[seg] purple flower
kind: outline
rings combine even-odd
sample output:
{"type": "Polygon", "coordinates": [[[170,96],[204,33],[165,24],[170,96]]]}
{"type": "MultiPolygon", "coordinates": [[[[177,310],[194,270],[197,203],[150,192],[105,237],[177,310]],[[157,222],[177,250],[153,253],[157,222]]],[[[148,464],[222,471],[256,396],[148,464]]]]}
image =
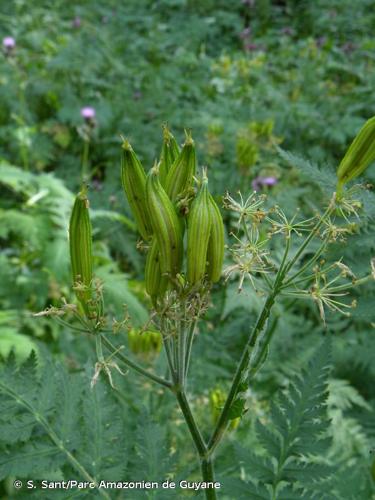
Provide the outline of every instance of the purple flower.
{"type": "Polygon", "coordinates": [[[251,33],[251,27],[246,27],[240,34],[240,38],[245,39],[249,37],[250,37],[251,33]]]}
{"type": "Polygon", "coordinates": [[[292,36],[294,33],[294,32],[293,28],[289,26],[286,26],[281,29],[281,33],[288,36],[292,36]]]}
{"type": "Polygon", "coordinates": [[[349,54],[354,51],[357,47],[356,45],[351,42],[346,42],[342,47],[343,52],[346,52],[344,53],[349,54]]]}
{"type": "Polygon", "coordinates": [[[72,27],[77,29],[81,27],[81,18],[78,16],[77,16],[73,19],[72,23],[72,27]]]}
{"type": "Polygon", "coordinates": [[[323,47],[326,42],[326,40],[327,40],[325,36],[321,36],[316,39],[316,46],[319,48],[323,47]]]}
{"type": "Polygon", "coordinates": [[[14,38],[10,36],[3,38],[3,42],[2,40],[3,46],[7,51],[14,49],[16,45],[16,42],[14,38]]]}
{"type": "Polygon", "coordinates": [[[95,118],[96,114],[95,108],[87,106],[82,108],[81,109],[80,113],[83,118],[87,121],[93,120],[95,118]]]}
{"type": "Polygon", "coordinates": [[[265,187],[267,187],[274,186],[278,181],[276,177],[272,176],[265,177],[263,176],[257,176],[252,182],[252,187],[254,191],[258,191],[265,187]]]}
{"type": "Polygon", "coordinates": [[[246,43],[244,47],[245,50],[248,51],[255,51],[261,48],[256,44],[254,43],[246,43]]]}

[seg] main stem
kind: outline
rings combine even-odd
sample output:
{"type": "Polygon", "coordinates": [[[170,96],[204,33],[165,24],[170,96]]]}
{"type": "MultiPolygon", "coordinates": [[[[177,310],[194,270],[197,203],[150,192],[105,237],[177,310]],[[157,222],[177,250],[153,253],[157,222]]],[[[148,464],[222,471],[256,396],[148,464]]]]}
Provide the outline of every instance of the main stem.
{"type": "MultiPolygon", "coordinates": [[[[181,323],[178,329],[178,338],[173,340],[177,355],[174,361],[169,350],[168,337],[164,332],[163,337],[164,345],[166,352],[167,360],[174,384],[171,388],[174,393],[190,433],[200,461],[202,478],[203,482],[214,482],[214,470],[212,458],[208,452],[207,446],[198,426],[196,422],[185,393],[185,379],[187,368],[187,360],[189,356],[188,352],[191,341],[190,334],[186,339],[185,330],[185,325],[181,323]],[[177,367],[173,364],[177,362],[177,367]]],[[[205,489],[206,500],[217,500],[216,492],[214,487],[205,489]]]]}
{"type": "MultiPolygon", "coordinates": [[[[209,458],[201,460],[201,469],[202,477],[204,482],[215,482],[213,462],[212,458],[209,458]]],[[[217,499],[216,490],[213,488],[209,488],[205,490],[206,498],[208,500],[215,500],[217,499]]]]}
{"type": "MultiPolygon", "coordinates": [[[[202,479],[204,483],[215,482],[214,473],[213,461],[211,456],[208,452],[207,446],[202,436],[198,426],[191,411],[191,410],[183,388],[178,388],[175,394],[179,405],[184,417],[200,459],[202,479]]],[[[205,489],[206,500],[216,500],[217,498],[216,491],[214,487],[205,489]]]]}

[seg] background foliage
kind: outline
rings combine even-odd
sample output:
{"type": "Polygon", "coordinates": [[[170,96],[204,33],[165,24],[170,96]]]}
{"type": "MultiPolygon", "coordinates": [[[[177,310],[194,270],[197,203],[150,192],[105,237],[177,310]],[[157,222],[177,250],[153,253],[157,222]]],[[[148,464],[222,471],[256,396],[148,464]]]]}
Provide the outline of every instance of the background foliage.
{"type": "MultiPolygon", "coordinates": [[[[192,129],[197,145],[200,165],[208,165],[211,189],[219,197],[225,190],[250,192],[255,177],[274,177],[278,184],[263,190],[289,214],[298,207],[308,214],[334,189],[335,167],[362,123],[374,113],[374,43],[375,14],[371,0],[278,0],[217,1],[211,0],[43,1],[1,2],[0,35],[17,40],[13,52],[0,54],[0,352],[3,357],[0,446],[1,497],[23,497],[12,486],[13,477],[60,479],[77,475],[77,470],[50,436],[54,434],[91,474],[110,479],[198,478],[193,453],[182,420],[172,401],[129,372],[125,378],[114,374],[116,390],[110,391],[104,376],[92,392],[89,387],[96,355],[91,340],[31,314],[51,304],[59,305],[62,297],[72,300],[68,254],[67,226],[74,193],[78,191],[86,136],[80,108],[91,105],[96,111],[96,123],[89,140],[90,197],[93,221],[96,274],[105,281],[105,300],[111,316],[122,317],[124,302],[135,326],[147,321],[149,304],[143,289],[143,255],[136,250],[137,237],[119,181],[119,133],[128,136],[147,169],[159,154],[162,122],[167,121],[181,143],[185,126],[192,129]],[[27,406],[14,403],[21,398],[27,406]]],[[[348,319],[331,314],[324,329],[314,308],[307,304],[282,302],[277,305],[278,322],[269,358],[247,393],[249,410],[237,429],[229,434],[218,458],[218,474],[223,484],[222,498],[269,498],[265,484],[277,486],[278,498],[331,498],[344,499],[373,498],[374,437],[374,289],[361,288],[357,307],[348,319]],[[332,337],[332,357],[326,344],[311,358],[324,337],[332,337]],[[301,449],[289,436],[293,433],[305,443],[301,449]],[[302,372],[309,358],[312,364],[302,372]]],[[[261,300],[250,288],[237,295],[237,283],[229,281],[213,290],[213,306],[197,338],[189,388],[197,416],[209,429],[216,410],[208,411],[212,389],[227,389],[236,363],[261,300]]],[[[365,221],[358,235],[331,250],[332,261],[343,255],[355,274],[364,274],[374,253],[374,195],[370,190],[364,200],[365,221]]],[[[149,494],[139,493],[139,498],[166,498],[166,492],[149,494]]],[[[366,183],[375,183],[374,165],[366,173],[366,183]]],[[[225,213],[229,241],[231,217],[225,213]]],[[[152,362],[164,369],[163,357],[152,362]]]]}

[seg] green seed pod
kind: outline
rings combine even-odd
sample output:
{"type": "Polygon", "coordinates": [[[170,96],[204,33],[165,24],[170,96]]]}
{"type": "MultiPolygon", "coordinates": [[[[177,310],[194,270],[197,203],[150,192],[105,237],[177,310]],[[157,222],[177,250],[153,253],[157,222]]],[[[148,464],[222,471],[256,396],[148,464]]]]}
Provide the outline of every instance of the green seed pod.
{"type": "Polygon", "coordinates": [[[162,274],[167,274],[171,277],[174,278],[181,268],[183,255],[183,244],[181,227],[174,206],[161,185],[158,174],[158,167],[153,167],[150,171],[147,177],[146,188],[146,197],[151,225],[156,238],[160,256],[160,269],[162,274]]]}
{"type": "Polygon", "coordinates": [[[157,306],[157,298],[162,297],[166,290],[168,285],[168,280],[167,276],[163,276],[161,272],[160,265],[160,258],[157,241],[155,235],[152,239],[151,245],[148,251],[146,262],[145,271],[145,276],[146,292],[150,295],[152,302],[155,307],[157,306]]]}
{"type": "MultiPolygon", "coordinates": [[[[220,388],[216,388],[210,392],[209,399],[210,403],[210,407],[212,419],[214,424],[216,424],[219,417],[224,406],[226,398],[225,392],[220,388]]],[[[230,429],[233,430],[237,428],[240,422],[240,416],[230,421],[230,429]]]]}
{"type": "Polygon", "coordinates": [[[166,179],[169,171],[172,165],[178,156],[180,151],[176,140],[172,134],[169,130],[165,124],[163,127],[163,142],[161,154],[160,165],[160,170],[159,174],[161,183],[164,188],[165,186],[166,179]]]}
{"type": "Polygon", "coordinates": [[[140,162],[128,141],[124,140],[122,147],[121,174],[122,185],[138,227],[139,232],[144,240],[148,240],[152,236],[152,231],[150,226],[145,197],[146,175],[140,162]]]}
{"type": "Polygon", "coordinates": [[[191,135],[187,135],[183,148],[171,167],[167,175],[165,183],[165,189],[172,202],[176,202],[176,200],[192,186],[196,168],[196,155],[194,142],[191,135]]]}
{"type": "Polygon", "coordinates": [[[206,273],[207,253],[210,236],[211,226],[211,208],[209,199],[208,184],[207,177],[204,177],[196,198],[193,202],[188,217],[187,244],[187,279],[190,285],[194,285],[203,279],[206,273]]]}
{"type": "Polygon", "coordinates": [[[72,276],[74,285],[80,284],[82,286],[76,286],[76,294],[78,299],[84,304],[91,299],[92,293],[91,287],[92,279],[92,237],[91,224],[89,214],[89,202],[87,196],[87,188],[83,187],[79,194],[76,196],[70,220],[69,229],[70,258],[71,260],[72,276]]]}
{"type": "Polygon", "coordinates": [[[160,332],[155,330],[151,330],[143,331],[136,329],[131,329],[128,333],[128,342],[129,348],[134,354],[139,355],[146,358],[155,356],[160,352],[162,345],[162,338],[160,332]]]}
{"type": "Polygon", "coordinates": [[[208,269],[208,280],[214,283],[220,280],[224,257],[224,225],[220,210],[210,193],[209,195],[209,199],[211,215],[211,230],[207,253],[208,269]]]}
{"type": "Polygon", "coordinates": [[[338,168],[337,172],[338,184],[337,191],[339,194],[346,183],[362,174],[367,167],[375,160],[375,115],[365,123],[351,144],[347,151],[338,168]]]}

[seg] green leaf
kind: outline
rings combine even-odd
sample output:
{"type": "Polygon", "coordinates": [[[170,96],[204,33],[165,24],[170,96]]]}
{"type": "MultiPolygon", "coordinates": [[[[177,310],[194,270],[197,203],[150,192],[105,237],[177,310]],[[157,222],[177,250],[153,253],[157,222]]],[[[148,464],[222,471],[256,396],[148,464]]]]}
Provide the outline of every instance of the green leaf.
{"type": "Polygon", "coordinates": [[[140,421],[136,431],[137,440],[136,449],[136,459],[134,472],[131,473],[139,480],[146,477],[151,481],[159,481],[167,475],[171,467],[171,458],[166,445],[167,436],[166,435],[166,427],[154,422],[151,415],[145,410],[140,416],[140,421]]]}
{"type": "MultiPolygon", "coordinates": [[[[124,429],[124,422],[118,412],[118,405],[109,386],[103,380],[99,380],[95,385],[92,390],[86,392],[82,401],[83,409],[83,417],[84,427],[82,431],[82,436],[83,446],[78,449],[77,457],[83,463],[90,474],[96,479],[100,479],[112,481],[117,480],[123,476],[127,466],[126,455],[126,445],[124,429]]],[[[87,386],[90,379],[85,378],[87,386]]]]}
{"type": "Polygon", "coordinates": [[[306,368],[301,373],[294,376],[286,392],[281,392],[273,400],[270,413],[271,419],[266,425],[259,422],[256,425],[256,431],[260,442],[267,453],[267,458],[256,455],[251,451],[241,448],[241,460],[245,465],[249,475],[255,480],[260,480],[274,489],[283,488],[280,498],[298,498],[303,487],[305,492],[301,498],[315,498],[314,490],[318,487],[319,482],[330,477],[334,470],[330,465],[321,461],[317,462],[316,457],[320,457],[327,452],[331,440],[323,439],[329,424],[326,405],[327,395],[327,383],[330,367],[330,340],[326,338],[306,368]],[[292,487],[296,486],[298,490],[292,492],[292,487]]]}
{"type": "Polygon", "coordinates": [[[277,151],[281,158],[282,158],[290,165],[297,168],[302,171],[304,175],[308,178],[310,182],[318,184],[325,193],[331,194],[335,191],[336,183],[336,175],[327,168],[319,168],[319,166],[309,160],[307,160],[300,156],[289,151],[285,150],[280,147],[277,147],[277,151]]]}
{"type": "Polygon", "coordinates": [[[38,348],[34,341],[28,336],[22,334],[18,332],[16,328],[10,326],[8,327],[0,325],[0,355],[5,359],[10,353],[13,350],[18,361],[22,362],[26,360],[29,356],[32,351],[37,352],[38,348]]]}
{"type": "Polygon", "coordinates": [[[69,375],[64,367],[48,358],[43,359],[43,365],[38,367],[34,354],[18,368],[13,353],[2,367],[0,373],[0,447],[2,451],[0,461],[0,479],[8,476],[29,477],[37,479],[47,479],[50,474],[58,470],[64,471],[64,478],[69,480],[72,476],[85,481],[94,479],[117,480],[123,476],[126,465],[126,446],[123,417],[123,413],[118,413],[118,404],[112,392],[104,382],[99,381],[93,390],[90,389],[90,379],[79,374],[69,375]]]}

